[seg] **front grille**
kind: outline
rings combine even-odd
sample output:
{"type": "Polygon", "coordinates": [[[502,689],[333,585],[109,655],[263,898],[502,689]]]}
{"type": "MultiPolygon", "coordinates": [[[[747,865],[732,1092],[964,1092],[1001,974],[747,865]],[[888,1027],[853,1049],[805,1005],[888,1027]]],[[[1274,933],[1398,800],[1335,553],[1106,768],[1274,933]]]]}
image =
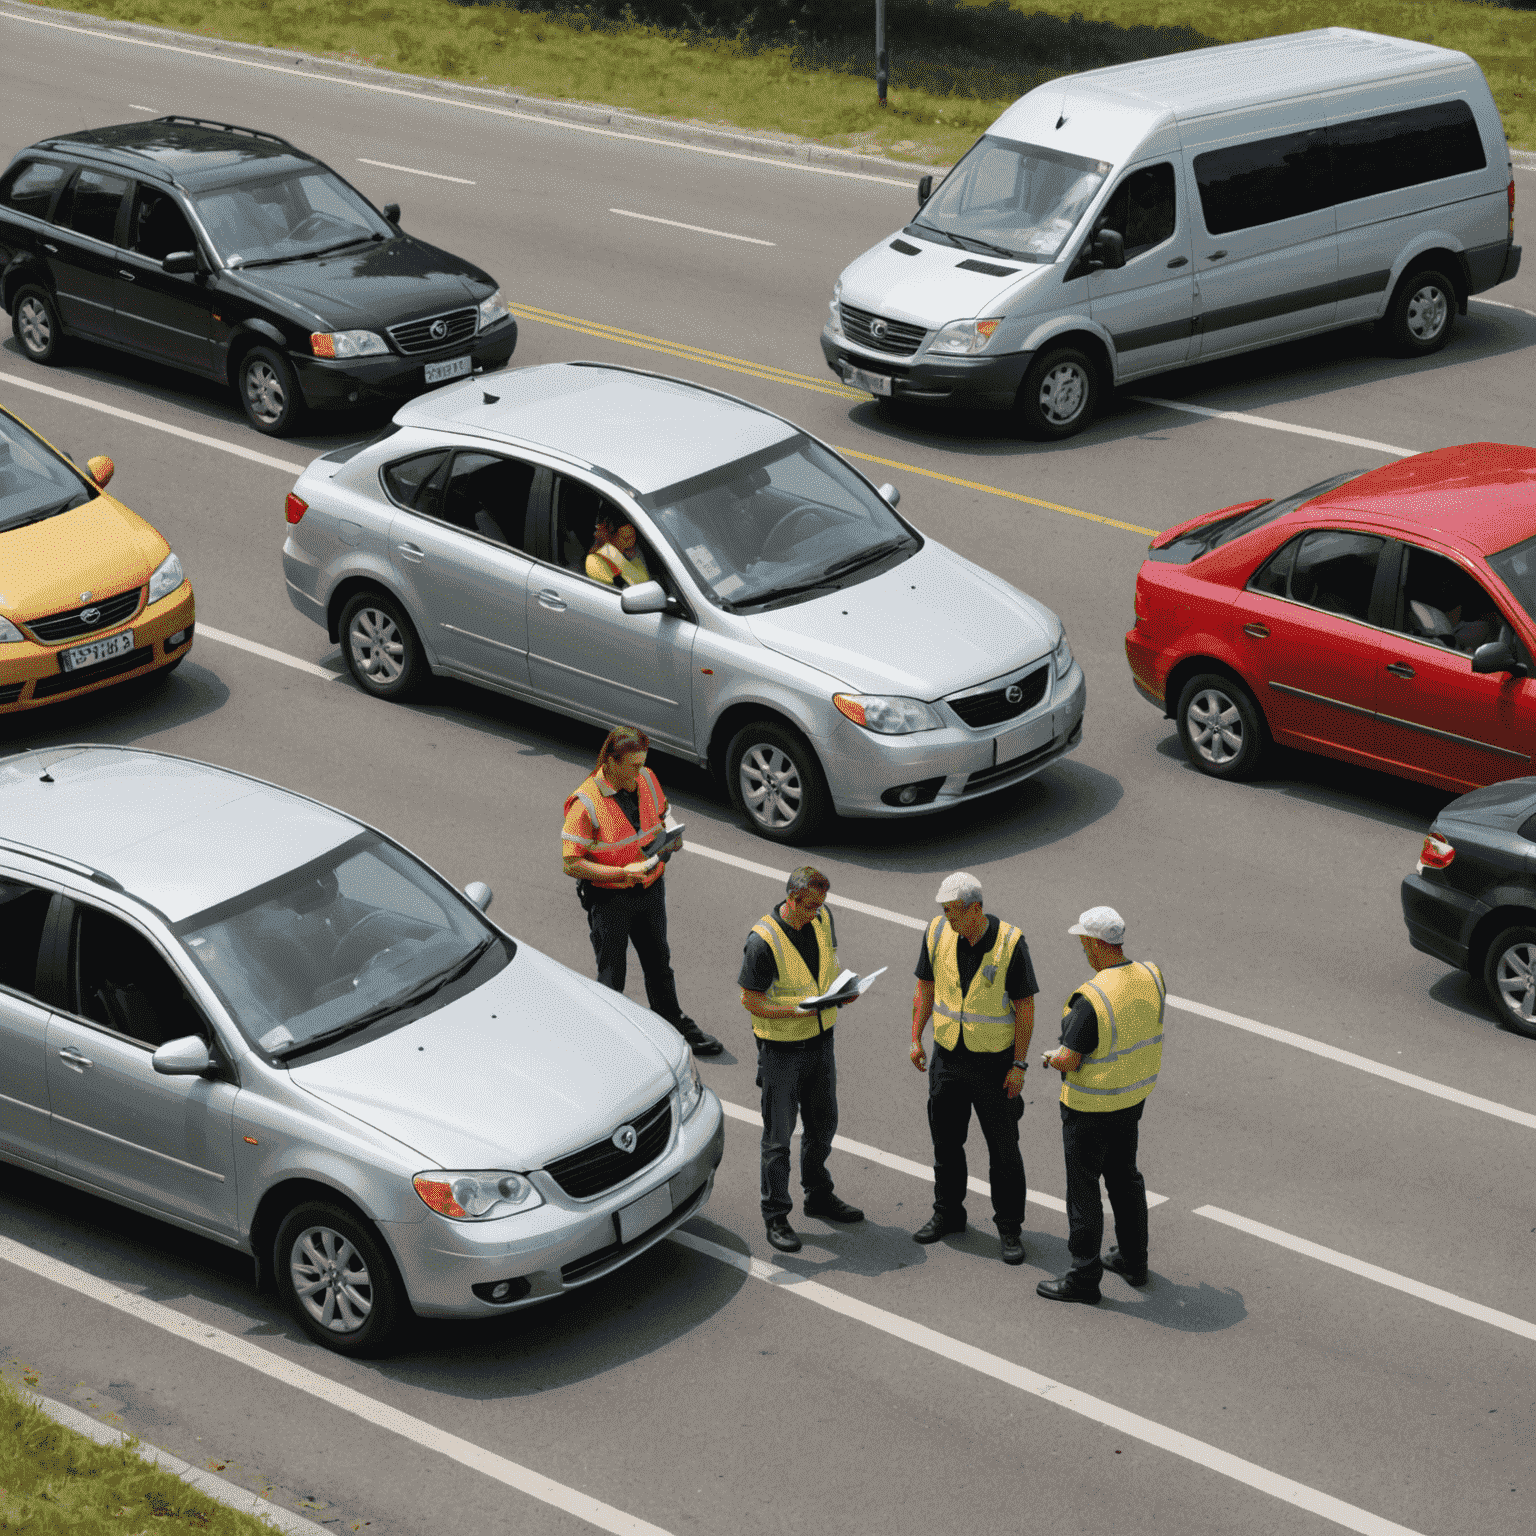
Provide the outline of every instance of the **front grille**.
{"type": "Polygon", "coordinates": [[[908,356],[916,352],[926,336],[925,328],[888,319],[840,302],[839,309],[843,330],[848,339],[864,347],[898,356],[908,356]],[[878,323],[883,329],[883,334],[877,336],[872,328],[878,323]]]}
{"type": "Polygon", "coordinates": [[[142,589],[134,589],[105,599],[24,623],[38,641],[49,644],[103,632],[131,617],[138,610],[142,589]],[[92,622],[83,621],[81,614],[94,612],[100,615],[92,622]]]}
{"type": "Polygon", "coordinates": [[[133,671],[152,662],[154,658],[154,646],[150,645],[136,648],[132,651],[85,669],[43,678],[34,683],[32,695],[34,700],[85,687],[104,679],[133,671]]]}
{"type": "Polygon", "coordinates": [[[637,1131],[637,1141],[633,1152],[624,1153],[607,1137],[547,1165],[547,1170],[566,1194],[577,1199],[591,1198],[627,1180],[659,1157],[668,1143],[673,1119],[669,1094],[628,1122],[637,1131]]]}
{"type": "Polygon", "coordinates": [[[387,333],[402,353],[413,354],[434,351],[461,343],[474,336],[476,330],[477,310],[473,307],[431,316],[389,327],[387,333]],[[440,322],[446,327],[445,333],[439,336],[432,335],[432,327],[440,322]]]}
{"type": "Polygon", "coordinates": [[[948,699],[949,706],[971,728],[983,728],[1018,716],[1036,705],[1044,696],[1049,680],[1049,666],[1042,666],[1013,685],[1020,689],[1020,697],[1012,702],[1008,697],[1008,687],[948,699]]]}
{"type": "Polygon", "coordinates": [[[14,704],[19,699],[24,683],[11,684],[0,688],[0,705],[14,704]]]}

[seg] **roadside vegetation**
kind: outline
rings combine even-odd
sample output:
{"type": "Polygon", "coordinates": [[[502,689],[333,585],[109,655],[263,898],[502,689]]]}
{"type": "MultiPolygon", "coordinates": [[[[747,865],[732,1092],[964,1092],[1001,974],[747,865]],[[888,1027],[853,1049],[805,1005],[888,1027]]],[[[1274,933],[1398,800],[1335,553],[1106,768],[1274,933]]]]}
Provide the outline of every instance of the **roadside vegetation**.
{"type": "Polygon", "coordinates": [[[140,1458],[132,1448],[136,1440],[115,1448],[103,1447],[51,1420],[11,1381],[0,1375],[0,1532],[8,1536],[142,1536],[197,1532],[205,1536],[272,1536],[276,1528],[266,1521],[215,1502],[140,1458]]]}
{"type": "Polygon", "coordinates": [[[878,109],[873,82],[873,0],[503,0],[32,0],[42,6],[300,51],[551,98],[602,104],[685,121],[734,126],[934,164],[951,163],[1013,98],[1045,80],[1081,69],[1223,42],[1330,25],[1347,25],[1456,47],[1471,54],[1487,75],[1513,145],[1536,148],[1536,11],[1458,0],[1260,0],[1238,8],[1219,0],[887,0],[891,82],[887,110],[878,109]]]}

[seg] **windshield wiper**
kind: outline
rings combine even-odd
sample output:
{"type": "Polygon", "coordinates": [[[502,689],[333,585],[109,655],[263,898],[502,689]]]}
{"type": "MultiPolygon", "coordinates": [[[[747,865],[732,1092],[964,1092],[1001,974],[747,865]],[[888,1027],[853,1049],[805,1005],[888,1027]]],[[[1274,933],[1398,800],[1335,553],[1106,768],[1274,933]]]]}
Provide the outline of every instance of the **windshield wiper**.
{"type": "Polygon", "coordinates": [[[312,259],[341,250],[360,243],[372,243],[384,239],[382,235],[371,233],[357,236],[330,246],[283,255],[243,261],[240,270],[312,259]]]}
{"type": "Polygon", "coordinates": [[[796,595],[821,588],[836,589],[837,583],[822,575],[810,581],[768,589],[731,603],[732,608],[756,605],[789,596],[796,595]]]}
{"type": "Polygon", "coordinates": [[[953,245],[961,249],[965,248],[957,237],[951,233],[919,219],[913,219],[912,227],[920,228],[931,232],[947,240],[953,245]]]}
{"type": "Polygon", "coordinates": [[[991,253],[1012,259],[1020,259],[1014,251],[979,238],[967,235],[954,236],[957,241],[966,241],[991,253]]]}
{"type": "Polygon", "coordinates": [[[18,521],[3,524],[4,531],[11,531],[40,522],[84,503],[75,501],[75,495],[73,494],[62,501],[29,514],[18,521]]]}
{"type": "Polygon", "coordinates": [[[823,574],[828,577],[843,573],[873,562],[912,542],[910,535],[903,535],[840,560],[829,566],[823,574]]]}

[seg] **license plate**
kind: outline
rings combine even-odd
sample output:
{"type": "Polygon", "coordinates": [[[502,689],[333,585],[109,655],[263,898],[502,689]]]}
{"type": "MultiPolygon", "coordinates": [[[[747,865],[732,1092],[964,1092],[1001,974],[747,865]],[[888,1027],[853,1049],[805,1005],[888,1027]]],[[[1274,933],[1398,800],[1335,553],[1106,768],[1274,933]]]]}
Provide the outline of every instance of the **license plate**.
{"type": "Polygon", "coordinates": [[[426,364],[424,370],[426,383],[430,385],[470,375],[472,371],[472,358],[468,356],[426,364]]]}
{"type": "Polygon", "coordinates": [[[1001,766],[1040,748],[1049,743],[1053,735],[1053,719],[1049,714],[1039,719],[1011,729],[995,738],[995,765],[1001,766]]]}
{"type": "Polygon", "coordinates": [[[655,1226],[671,1214],[673,1207],[670,1182],[662,1184],[640,1199],[621,1209],[617,1214],[621,1243],[630,1242],[655,1226]]]}
{"type": "Polygon", "coordinates": [[[862,389],[876,396],[890,397],[892,393],[892,378],[872,373],[844,364],[842,372],[844,382],[851,386],[862,389]]]}
{"type": "Polygon", "coordinates": [[[66,650],[60,653],[61,668],[68,673],[87,668],[117,656],[129,653],[134,649],[134,636],[132,630],[98,641],[66,650]]]}

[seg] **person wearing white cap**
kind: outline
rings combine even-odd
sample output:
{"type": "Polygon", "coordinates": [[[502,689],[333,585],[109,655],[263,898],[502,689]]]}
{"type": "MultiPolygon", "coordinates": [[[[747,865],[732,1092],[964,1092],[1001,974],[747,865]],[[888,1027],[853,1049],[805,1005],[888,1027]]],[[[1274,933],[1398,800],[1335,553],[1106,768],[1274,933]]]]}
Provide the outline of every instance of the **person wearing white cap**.
{"type": "Polygon", "coordinates": [[[988,1147],[992,1204],[1004,1263],[1022,1265],[1025,1255],[1021,1234],[1027,1184],[1018,1142],[1028,1050],[1033,1028],[1036,981],[1026,941],[1018,928],[984,912],[981,882],[963,871],[946,877],[935,898],[944,910],[927,928],[917,966],[910,1059],[919,1073],[928,1069],[921,1037],[930,1017],[934,1019],[935,1052],[929,1079],[928,1115],[935,1159],[934,1215],[913,1237],[924,1245],[966,1228],[965,1200],[969,1182],[965,1143],[973,1108],[988,1147]]]}
{"type": "Polygon", "coordinates": [[[1042,1063],[1062,1073],[1061,1110],[1066,1171],[1071,1266],[1064,1276],[1037,1284],[1037,1293],[1049,1300],[1098,1303],[1102,1271],[1108,1267],[1135,1288],[1147,1284],[1148,1234],[1145,1182],[1136,1165],[1140,1118],[1160,1071],[1166,986],[1157,965],[1128,959],[1122,950],[1126,924],[1113,908],[1099,905],[1084,912],[1068,932],[1078,937],[1096,976],[1073,993],[1064,1008],[1061,1044],[1042,1063]],[[1117,1245],[1102,1259],[1103,1212],[1099,1186],[1101,1177],[1114,1215],[1117,1245]]]}

